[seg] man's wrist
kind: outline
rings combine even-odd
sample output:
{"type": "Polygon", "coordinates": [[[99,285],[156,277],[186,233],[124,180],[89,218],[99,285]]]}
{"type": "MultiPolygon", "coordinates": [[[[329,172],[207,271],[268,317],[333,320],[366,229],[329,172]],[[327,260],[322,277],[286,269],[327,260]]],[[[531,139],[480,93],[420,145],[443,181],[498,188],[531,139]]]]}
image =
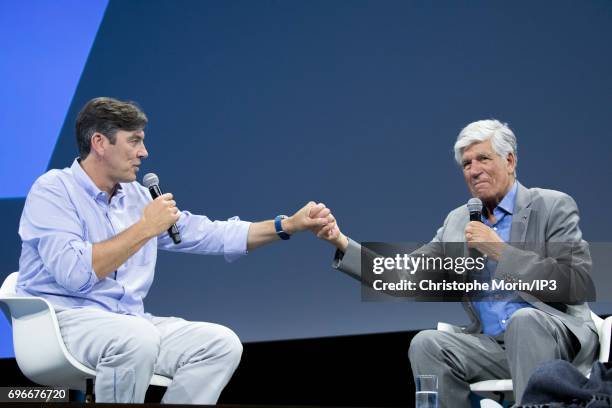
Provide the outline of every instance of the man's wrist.
{"type": "Polygon", "coordinates": [[[152,228],[150,228],[143,216],[135,225],[138,230],[138,235],[147,240],[152,238],[156,236],[156,235],[152,228]]]}
{"type": "Polygon", "coordinates": [[[489,258],[491,258],[498,263],[502,256],[505,249],[506,249],[507,245],[505,242],[501,242],[497,244],[494,244],[490,254],[488,254],[489,258]]]}
{"type": "Polygon", "coordinates": [[[340,235],[334,244],[338,250],[342,251],[341,252],[345,253],[348,247],[349,242],[347,237],[344,234],[340,233],[340,235]]]}
{"type": "Polygon", "coordinates": [[[281,220],[281,225],[283,232],[288,233],[286,234],[292,235],[296,232],[293,220],[293,216],[289,217],[288,217],[281,220]]]}

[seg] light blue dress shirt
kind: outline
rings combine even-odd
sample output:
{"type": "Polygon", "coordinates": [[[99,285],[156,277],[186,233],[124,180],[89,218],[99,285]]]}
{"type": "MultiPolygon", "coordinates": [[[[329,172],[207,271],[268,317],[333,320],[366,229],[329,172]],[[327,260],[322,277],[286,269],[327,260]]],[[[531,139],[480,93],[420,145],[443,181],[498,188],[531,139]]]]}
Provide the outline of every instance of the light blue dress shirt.
{"type": "MultiPolygon", "coordinates": [[[[510,293],[502,291],[492,291],[480,301],[476,301],[472,302],[476,310],[482,324],[483,333],[492,336],[496,336],[504,332],[508,322],[513,313],[518,310],[525,307],[531,307],[528,303],[520,300],[515,293],[510,293]]],[[[496,220],[496,224],[491,224],[483,213],[482,220],[484,224],[494,229],[504,242],[508,242],[510,238],[510,233],[518,183],[515,181],[514,185],[494,210],[493,214],[496,220]]],[[[490,277],[494,276],[497,262],[488,259],[486,266],[486,271],[490,273],[490,277]]]]}
{"type": "Polygon", "coordinates": [[[226,221],[212,221],[207,217],[192,214],[182,210],[177,224],[183,241],[176,246],[166,232],[150,240],[113,273],[100,280],[94,272],[92,262],[92,244],[110,239],[135,223],[141,218],[143,209],[152,199],[147,189],[137,182],[121,183],[109,201],[107,193],[100,190],[75,160],[70,168],[50,171],[40,177],[33,185],[27,197],[19,226],[19,234],[22,240],[22,250],[19,263],[18,294],[40,296],[47,299],[58,309],[81,307],[94,307],[122,314],[144,315],[143,301],[153,281],[158,248],[167,250],[203,254],[222,254],[229,263],[247,253],[247,236],[250,223],[233,217],[226,221]]]}

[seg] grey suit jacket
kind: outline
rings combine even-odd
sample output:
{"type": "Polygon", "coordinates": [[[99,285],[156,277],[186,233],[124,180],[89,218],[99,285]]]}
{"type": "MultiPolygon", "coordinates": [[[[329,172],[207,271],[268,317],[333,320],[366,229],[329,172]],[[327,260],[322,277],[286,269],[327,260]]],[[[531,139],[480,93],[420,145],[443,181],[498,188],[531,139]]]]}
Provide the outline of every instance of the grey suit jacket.
{"type": "MultiPolygon", "coordinates": [[[[559,317],[580,342],[582,348],[573,363],[581,369],[586,369],[592,363],[597,345],[589,344],[587,339],[592,338],[590,331],[597,333],[587,303],[582,301],[592,293],[593,285],[590,277],[591,259],[588,244],[583,240],[579,225],[579,217],[576,202],[568,195],[557,191],[537,188],[528,189],[519,183],[517,193],[510,234],[510,246],[505,249],[496,269],[495,278],[507,281],[529,281],[535,279],[556,279],[560,293],[564,293],[568,299],[567,303],[547,303],[528,293],[522,292],[517,293],[535,308],[559,317]]],[[[457,242],[465,242],[464,231],[469,219],[467,207],[463,205],[450,212],[432,240],[414,252],[428,256],[464,256],[457,252],[457,242]]],[[[361,266],[361,255],[371,258],[379,256],[349,238],[349,245],[345,253],[337,252],[332,266],[362,281],[361,266]]],[[[463,302],[472,324],[463,330],[467,333],[481,332],[481,323],[470,302],[463,302]]]]}

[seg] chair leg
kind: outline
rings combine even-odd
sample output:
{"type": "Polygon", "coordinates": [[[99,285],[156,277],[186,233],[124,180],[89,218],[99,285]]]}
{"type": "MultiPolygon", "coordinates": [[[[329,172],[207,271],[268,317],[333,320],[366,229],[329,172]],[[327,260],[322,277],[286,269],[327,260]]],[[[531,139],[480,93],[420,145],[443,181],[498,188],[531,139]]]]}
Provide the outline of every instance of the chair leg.
{"type": "Polygon", "coordinates": [[[91,403],[95,402],[94,394],[94,390],[93,379],[86,379],[86,388],[85,399],[85,403],[91,403]]]}

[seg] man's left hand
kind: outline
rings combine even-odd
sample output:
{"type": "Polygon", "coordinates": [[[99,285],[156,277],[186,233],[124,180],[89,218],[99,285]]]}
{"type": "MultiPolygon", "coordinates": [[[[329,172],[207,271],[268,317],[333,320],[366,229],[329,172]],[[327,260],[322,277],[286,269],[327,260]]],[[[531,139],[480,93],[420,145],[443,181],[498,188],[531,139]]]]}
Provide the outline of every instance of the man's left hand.
{"type": "Polygon", "coordinates": [[[505,244],[504,242],[494,230],[481,222],[476,221],[472,221],[467,224],[464,232],[466,241],[470,248],[474,248],[493,260],[498,261],[501,257],[505,244]]]}

